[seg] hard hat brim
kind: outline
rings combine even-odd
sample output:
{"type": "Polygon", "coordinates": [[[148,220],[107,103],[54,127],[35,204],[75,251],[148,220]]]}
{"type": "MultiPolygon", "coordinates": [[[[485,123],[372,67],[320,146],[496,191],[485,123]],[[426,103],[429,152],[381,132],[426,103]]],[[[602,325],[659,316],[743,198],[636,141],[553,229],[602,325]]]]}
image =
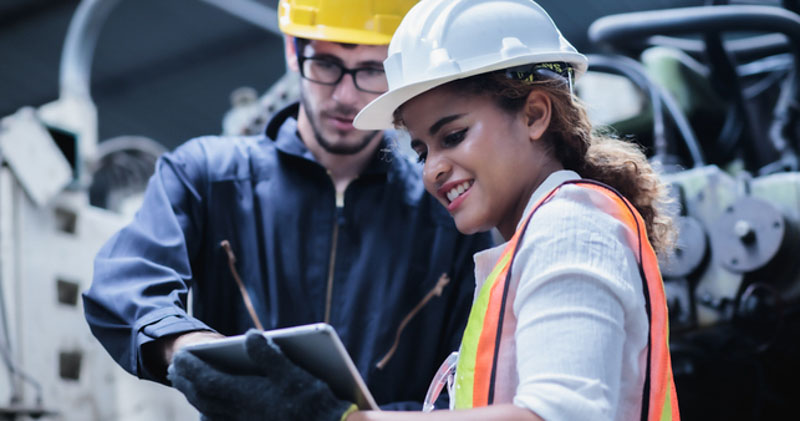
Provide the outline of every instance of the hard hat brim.
{"type": "MultiPolygon", "coordinates": [[[[489,66],[476,68],[465,72],[410,84],[395,89],[391,89],[368,104],[358,113],[353,122],[354,127],[360,130],[382,130],[394,128],[394,113],[396,109],[415,97],[444,84],[459,79],[525,64],[565,60],[564,55],[538,55],[511,58],[507,60],[496,62],[489,66]]],[[[575,80],[587,70],[587,58],[579,53],[569,54],[567,61],[572,64],[575,72],[575,80]]]]}
{"type": "Polygon", "coordinates": [[[364,107],[356,116],[353,122],[354,127],[361,130],[377,130],[392,129],[394,126],[394,111],[409,100],[434,88],[456,79],[451,77],[422,82],[405,86],[395,90],[391,90],[383,94],[364,107]]]}

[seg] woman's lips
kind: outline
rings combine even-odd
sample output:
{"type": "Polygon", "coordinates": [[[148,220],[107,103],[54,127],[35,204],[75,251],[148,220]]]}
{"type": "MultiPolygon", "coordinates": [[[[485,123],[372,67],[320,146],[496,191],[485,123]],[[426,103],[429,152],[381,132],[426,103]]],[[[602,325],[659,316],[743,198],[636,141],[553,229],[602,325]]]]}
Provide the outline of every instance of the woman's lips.
{"type": "Polygon", "coordinates": [[[448,211],[452,212],[454,210],[464,201],[474,183],[474,180],[461,180],[447,183],[436,192],[446,201],[448,211]]]}
{"type": "Polygon", "coordinates": [[[453,213],[464,201],[471,191],[472,190],[468,189],[461,194],[456,198],[448,204],[447,209],[450,213],[453,213]]]}

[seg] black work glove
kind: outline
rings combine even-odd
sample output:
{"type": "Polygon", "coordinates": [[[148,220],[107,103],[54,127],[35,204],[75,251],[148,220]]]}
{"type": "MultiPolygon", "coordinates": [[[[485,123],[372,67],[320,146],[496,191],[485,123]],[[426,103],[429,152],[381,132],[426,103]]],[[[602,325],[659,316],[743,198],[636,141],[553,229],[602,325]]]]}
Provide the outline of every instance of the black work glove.
{"type": "Polygon", "coordinates": [[[338,421],[353,403],[337,399],[326,383],[313,376],[287,359],[275,344],[265,338],[259,331],[252,329],[246,333],[246,352],[258,368],[256,372],[246,375],[234,375],[216,368],[187,350],[180,350],[174,355],[172,364],[168,367],[168,378],[174,387],[182,392],[190,403],[202,413],[205,419],[212,420],[309,420],[338,421]]]}

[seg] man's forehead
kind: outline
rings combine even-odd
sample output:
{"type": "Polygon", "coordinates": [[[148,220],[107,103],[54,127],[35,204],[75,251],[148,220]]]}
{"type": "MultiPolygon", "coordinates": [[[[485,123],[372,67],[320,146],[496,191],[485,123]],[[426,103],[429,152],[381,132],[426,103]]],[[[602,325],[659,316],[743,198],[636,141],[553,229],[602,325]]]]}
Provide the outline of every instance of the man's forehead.
{"type": "Polygon", "coordinates": [[[388,46],[384,45],[347,44],[317,40],[308,40],[306,45],[303,48],[303,55],[329,55],[337,57],[344,62],[352,63],[373,61],[378,62],[382,62],[386,59],[388,52],[388,46]]]}

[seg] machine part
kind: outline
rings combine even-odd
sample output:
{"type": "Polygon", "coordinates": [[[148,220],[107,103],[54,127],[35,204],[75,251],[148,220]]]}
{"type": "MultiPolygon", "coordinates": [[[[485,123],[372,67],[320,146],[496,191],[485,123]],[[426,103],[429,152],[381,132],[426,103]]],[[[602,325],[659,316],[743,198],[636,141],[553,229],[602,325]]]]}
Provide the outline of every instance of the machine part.
{"type": "MultiPolygon", "coordinates": [[[[274,83],[260,99],[259,101],[267,116],[270,116],[291,103],[298,101],[300,97],[299,73],[291,71],[287,71],[283,76],[274,83]]],[[[266,116],[261,124],[264,125],[268,119],[266,116]]]]}
{"type": "Polygon", "coordinates": [[[691,294],[691,285],[688,279],[684,278],[672,278],[664,280],[665,294],[667,301],[669,312],[670,329],[673,333],[683,331],[695,327],[695,316],[694,305],[691,294]]]}
{"type": "Polygon", "coordinates": [[[89,187],[89,198],[92,205],[123,214],[132,214],[138,207],[139,202],[150,177],[154,172],[156,161],[167,150],[161,144],[148,138],[137,136],[121,136],[99,143],[97,156],[90,166],[92,174],[92,181],[89,187]]]}
{"type": "Polygon", "coordinates": [[[774,343],[780,334],[784,323],[784,304],[779,290],[773,286],[765,283],[756,282],[749,285],[740,296],[735,315],[736,326],[740,329],[745,330],[755,352],[764,352],[774,343]]]}
{"type": "Polygon", "coordinates": [[[297,72],[288,71],[275,82],[256,102],[252,102],[248,92],[249,88],[240,88],[231,93],[231,99],[232,107],[225,115],[223,119],[223,135],[257,135],[262,133],[267,122],[273,114],[288,105],[299,100],[299,76],[297,72]]]}
{"type": "Polygon", "coordinates": [[[19,182],[34,202],[39,206],[43,206],[68,185],[73,179],[71,167],[46,129],[35,115],[35,111],[30,108],[22,108],[15,114],[4,119],[0,125],[0,148],[3,154],[3,160],[10,166],[19,182]]]}
{"type": "Polygon", "coordinates": [[[734,56],[728,52],[722,38],[723,34],[753,31],[784,34],[789,40],[788,48],[793,54],[794,67],[800,70],[800,16],[781,7],[741,5],[717,5],[713,6],[679,8],[606,16],[595,21],[589,28],[590,39],[597,44],[605,44],[630,53],[640,51],[652,36],[699,35],[705,39],[705,49],[711,72],[710,81],[722,96],[727,96],[733,108],[727,117],[725,127],[714,147],[722,149],[721,160],[727,162],[735,158],[744,160],[748,170],[765,174],[785,167],[791,170],[797,169],[798,161],[795,150],[796,146],[785,137],[797,134],[789,132],[800,118],[800,111],[792,99],[800,97],[800,72],[791,72],[785,82],[782,95],[777,102],[771,124],[762,127],[760,119],[756,118],[759,112],[749,101],[745,101],[734,56]],[[744,148],[737,158],[732,153],[739,150],[744,148]],[[770,142],[763,142],[765,136],[770,142]],[[740,140],[747,140],[742,146],[740,140]]]}
{"type": "Polygon", "coordinates": [[[5,419],[14,420],[18,417],[28,417],[37,419],[42,417],[46,417],[59,415],[57,412],[37,407],[28,407],[14,404],[9,406],[0,406],[0,419],[5,419]]]}
{"type": "Polygon", "coordinates": [[[628,57],[616,55],[589,55],[589,62],[592,70],[602,71],[619,74],[627,77],[644,92],[649,96],[653,109],[654,139],[656,154],[663,156],[666,152],[666,140],[664,136],[664,107],[665,107],[674,124],[678,127],[692,160],[693,167],[700,167],[706,165],[702,150],[691,126],[672,95],[659,85],[653,82],[640,63],[628,57]]]}
{"type": "MultiPolygon", "coordinates": [[[[663,175],[664,181],[673,184],[672,194],[682,206],[682,215],[693,218],[699,222],[707,233],[708,228],[718,217],[725,207],[733,203],[738,195],[739,187],[735,179],[716,166],[710,165],[663,175]]],[[[717,253],[709,240],[708,247],[709,258],[692,274],[690,287],[694,313],[694,326],[705,328],[731,319],[733,313],[732,304],[736,299],[744,278],[743,274],[731,272],[719,263],[715,257],[717,253]]]]}
{"type": "MultiPolygon", "coordinates": [[[[636,118],[645,113],[649,102],[639,88],[632,83],[627,77],[599,71],[595,71],[591,67],[587,72],[575,85],[575,93],[586,105],[586,111],[594,126],[615,126],[614,123],[636,118]]],[[[617,130],[628,134],[629,130],[617,130]]]]}
{"type": "Polygon", "coordinates": [[[0,339],[0,361],[8,374],[9,386],[9,406],[0,406],[0,414],[12,419],[17,416],[27,415],[36,416],[52,415],[56,413],[42,407],[43,400],[42,385],[28,371],[23,369],[15,354],[12,340],[17,332],[11,328],[15,321],[14,315],[16,294],[15,285],[11,283],[19,274],[19,268],[14,258],[19,246],[14,240],[17,227],[13,226],[16,221],[15,199],[20,198],[21,194],[15,194],[16,187],[10,172],[8,168],[0,166],[0,328],[2,332],[0,339]],[[23,405],[24,391],[22,386],[26,383],[35,390],[35,406],[27,406],[23,405]]]}
{"type": "Polygon", "coordinates": [[[733,272],[742,273],[752,272],[765,267],[776,257],[781,249],[788,241],[786,221],[781,212],[768,202],[750,197],[743,197],[724,209],[724,211],[709,228],[712,246],[717,260],[727,269],[733,272]]]}
{"type": "Polygon", "coordinates": [[[586,71],[588,60],[565,39],[546,11],[537,4],[527,0],[505,0],[492,4],[477,4],[464,0],[437,0],[418,3],[403,20],[392,39],[384,65],[390,90],[367,105],[355,118],[354,125],[361,130],[393,129],[393,112],[406,101],[424,92],[457,79],[523,65],[543,63],[567,63],[573,70],[575,80],[586,71]],[[482,25],[481,30],[476,31],[475,22],[491,22],[491,25],[482,25]],[[436,28],[423,38],[421,32],[428,32],[429,28],[436,28]]]}
{"type": "MultiPolygon", "coordinates": [[[[0,147],[0,420],[25,420],[52,415],[63,421],[107,420],[134,421],[148,419],[197,420],[197,412],[178,391],[138,379],[125,372],[113,361],[88,329],[80,304],[79,291],[87,289],[92,276],[92,260],[102,245],[130,219],[90,205],[87,195],[89,168],[97,175],[105,157],[125,160],[126,177],[108,179],[142,182],[142,174],[151,174],[152,168],[142,171],[142,162],[151,162],[163,151],[147,147],[141,139],[128,146],[110,140],[97,145],[97,111],[90,95],[90,73],[94,49],[102,26],[120,0],[82,0],[73,15],[62,51],[58,100],[39,106],[27,121],[36,123],[37,138],[64,136],[64,152],[73,153],[78,181],[62,189],[56,176],[46,182],[54,190],[40,206],[27,191],[31,184],[12,169],[11,161],[21,163],[28,160],[9,156],[10,148],[0,147]]],[[[2,126],[0,135],[15,147],[32,142],[28,129],[9,134],[8,126],[2,126]]],[[[26,165],[42,174],[51,169],[47,156],[37,155],[33,165],[26,165]]],[[[3,119],[0,125],[17,124],[21,121],[16,114],[3,119]]]]}
{"type": "Polygon", "coordinates": [[[84,168],[96,151],[97,139],[97,111],[90,94],[90,79],[93,54],[101,28],[113,9],[119,4],[120,0],[82,0],[76,9],[69,26],[62,51],[59,73],[59,98],[39,108],[38,117],[53,133],[69,133],[73,138],[75,161],[75,181],[69,186],[73,188],[83,188],[87,182],[84,168]]]}
{"type": "MultiPolygon", "coordinates": [[[[667,36],[714,32],[734,31],[765,31],[771,33],[780,33],[786,35],[793,44],[792,48],[796,51],[800,51],[800,16],[781,7],[754,5],[718,5],[716,6],[688,7],[628,13],[606,16],[598,19],[591,24],[588,31],[589,37],[594,43],[643,49],[654,36],[667,36]]],[[[759,44],[779,42],[772,36],[768,41],[758,38],[759,44]]],[[[749,42],[754,44],[756,39],[749,42]]]]}
{"type": "Polygon", "coordinates": [[[263,121],[264,108],[259,104],[257,91],[251,87],[241,87],[234,90],[230,95],[231,109],[225,113],[222,124],[223,128],[222,134],[233,136],[256,134],[251,132],[251,126],[258,124],[263,126],[263,121]]]}
{"type": "Polygon", "coordinates": [[[60,97],[74,97],[90,99],[90,86],[92,58],[102,26],[113,9],[119,4],[120,0],[83,0],[78,6],[69,26],[62,52],[59,77],[60,97]]]}
{"type": "Polygon", "coordinates": [[[701,264],[705,261],[708,253],[708,242],[705,231],[702,224],[695,218],[690,216],[681,216],[676,219],[676,225],[678,229],[678,236],[675,248],[673,253],[663,259],[660,264],[661,272],[665,279],[672,278],[686,278],[696,273],[701,268],[701,264]]]}
{"type": "MultiPolygon", "coordinates": [[[[785,53],[790,47],[787,37],[782,34],[765,34],[750,37],[725,40],[724,45],[725,50],[730,52],[736,59],[737,61],[746,62],[769,56],[785,53]]],[[[695,58],[703,58],[706,46],[704,41],[700,39],[674,37],[659,35],[654,35],[646,39],[647,46],[658,46],[678,49],[685,52],[695,58]]]]}

